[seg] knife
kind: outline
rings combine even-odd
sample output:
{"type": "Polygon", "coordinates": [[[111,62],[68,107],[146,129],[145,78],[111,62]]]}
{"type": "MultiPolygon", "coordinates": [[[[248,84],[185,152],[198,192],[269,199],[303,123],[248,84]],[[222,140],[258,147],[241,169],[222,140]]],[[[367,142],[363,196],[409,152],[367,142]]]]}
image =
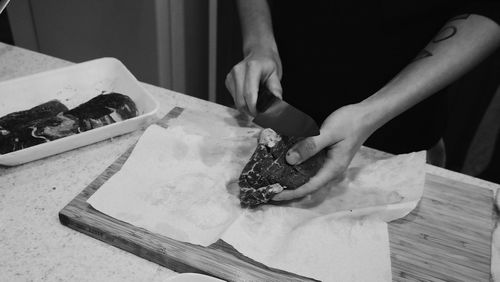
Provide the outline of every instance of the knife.
{"type": "Polygon", "coordinates": [[[257,114],[253,121],[255,123],[265,128],[271,128],[281,135],[300,137],[306,137],[319,135],[319,129],[315,121],[308,115],[299,110],[272,94],[266,86],[262,85],[259,88],[256,106],[257,114]]]}
{"type": "Polygon", "coordinates": [[[10,0],[1,0],[0,3],[0,15],[9,3],[10,1],[10,0]]]}

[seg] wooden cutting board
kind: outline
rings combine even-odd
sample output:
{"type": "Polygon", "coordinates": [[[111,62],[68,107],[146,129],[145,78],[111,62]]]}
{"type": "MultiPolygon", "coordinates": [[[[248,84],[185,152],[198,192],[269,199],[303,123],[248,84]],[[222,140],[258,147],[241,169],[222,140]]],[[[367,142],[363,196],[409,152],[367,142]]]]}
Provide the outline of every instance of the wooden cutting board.
{"type": "MultiPolygon", "coordinates": [[[[437,175],[427,174],[423,197],[416,209],[404,218],[391,222],[389,228],[393,281],[490,281],[491,244],[492,236],[496,216],[492,191],[471,185],[450,180],[437,175]]],[[[207,247],[177,241],[115,219],[99,212],[86,203],[87,199],[121,168],[132,151],[132,146],[58,213],[60,222],[64,225],[178,272],[195,272],[207,274],[229,281],[311,281],[314,280],[284,271],[271,268],[245,257],[228,244],[221,240],[207,247]]],[[[183,108],[175,108],[158,123],[166,128],[168,120],[180,116],[183,108]]]]}

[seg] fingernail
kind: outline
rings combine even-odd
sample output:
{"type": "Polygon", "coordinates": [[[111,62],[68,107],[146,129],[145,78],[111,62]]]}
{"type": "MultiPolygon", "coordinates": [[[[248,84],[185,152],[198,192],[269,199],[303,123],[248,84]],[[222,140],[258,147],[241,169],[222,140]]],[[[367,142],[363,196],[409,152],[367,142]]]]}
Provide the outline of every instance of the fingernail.
{"type": "Polygon", "coordinates": [[[293,151],[288,151],[286,157],[287,162],[292,165],[293,165],[299,162],[300,158],[300,156],[297,152],[293,151]]]}

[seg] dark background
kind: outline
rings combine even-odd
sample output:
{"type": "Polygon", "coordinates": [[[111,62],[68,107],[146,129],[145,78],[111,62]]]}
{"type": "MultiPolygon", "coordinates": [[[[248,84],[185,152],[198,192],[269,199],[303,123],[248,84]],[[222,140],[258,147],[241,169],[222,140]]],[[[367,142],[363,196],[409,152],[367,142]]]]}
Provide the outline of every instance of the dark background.
{"type": "MultiPolygon", "coordinates": [[[[471,154],[482,153],[480,141],[477,149],[470,147],[478,131],[479,126],[487,110],[491,105],[492,99],[496,93],[500,84],[500,50],[495,53],[472,71],[450,86],[450,93],[448,97],[448,107],[442,110],[447,112],[448,118],[448,125],[444,137],[447,155],[447,169],[470,174],[477,177],[500,184],[500,131],[492,129],[488,130],[489,124],[483,125],[482,132],[486,131],[490,138],[496,138],[496,144],[490,160],[481,171],[472,173],[470,168],[466,167],[466,157],[471,154]]],[[[218,48],[217,93],[225,93],[218,96],[217,102],[229,106],[233,105],[232,99],[223,82],[227,74],[235,64],[242,59],[241,36],[236,7],[233,1],[219,1],[218,14],[220,15],[218,19],[218,48]]],[[[500,120],[495,122],[500,124],[500,120]]]]}
{"type": "Polygon", "coordinates": [[[1,42],[13,45],[14,44],[12,36],[8,19],[8,15],[6,11],[4,10],[5,11],[0,14],[0,42],[1,42]]]}

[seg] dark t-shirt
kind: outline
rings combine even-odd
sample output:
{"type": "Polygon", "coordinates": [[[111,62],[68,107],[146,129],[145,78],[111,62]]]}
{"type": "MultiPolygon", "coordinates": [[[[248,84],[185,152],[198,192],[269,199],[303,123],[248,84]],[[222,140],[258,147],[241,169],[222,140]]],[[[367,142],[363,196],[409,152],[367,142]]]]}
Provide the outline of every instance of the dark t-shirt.
{"type": "MultiPolygon", "coordinates": [[[[331,112],[344,105],[359,102],[377,91],[388,82],[418,54],[451,17],[465,13],[482,14],[498,22],[500,10],[496,1],[467,3],[459,1],[367,1],[361,4],[357,1],[270,1],[273,20],[273,26],[283,66],[282,86],[284,99],[312,116],[320,125],[331,112]]],[[[442,90],[389,122],[372,135],[364,145],[393,153],[402,153],[427,149],[436,144],[441,137],[446,124],[445,95],[442,90]]]]}

